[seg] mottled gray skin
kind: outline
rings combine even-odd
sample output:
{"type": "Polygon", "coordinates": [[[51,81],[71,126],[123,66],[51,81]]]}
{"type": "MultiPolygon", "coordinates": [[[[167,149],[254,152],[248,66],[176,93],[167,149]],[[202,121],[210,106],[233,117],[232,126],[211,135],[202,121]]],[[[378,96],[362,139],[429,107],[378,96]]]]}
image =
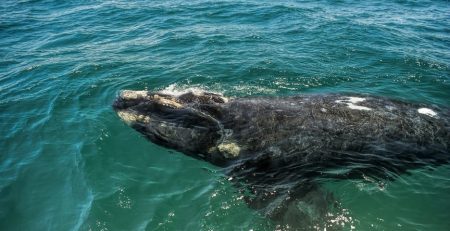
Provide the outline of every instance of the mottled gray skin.
{"type": "Polygon", "coordinates": [[[223,121],[224,129],[232,130],[232,135],[227,139],[236,141],[241,148],[240,156],[252,158],[256,155],[264,155],[278,163],[293,162],[307,165],[313,163],[321,165],[332,166],[350,162],[359,162],[378,161],[385,164],[385,168],[400,170],[404,167],[416,164],[427,163],[443,163],[448,160],[450,143],[450,132],[448,111],[443,111],[434,106],[416,105],[377,97],[367,96],[350,97],[364,99],[362,102],[354,103],[353,107],[364,107],[366,110],[354,109],[346,103],[347,95],[309,95],[281,98],[253,98],[233,100],[226,105],[222,105],[221,110],[226,111],[219,120],[223,121]],[[437,114],[433,115],[419,113],[420,108],[426,108],[437,114]],[[388,162],[383,163],[385,157],[388,162]]]}
{"type": "Polygon", "coordinates": [[[450,133],[449,110],[434,106],[408,103],[375,96],[338,94],[322,95],[308,95],[284,97],[255,97],[229,99],[213,93],[188,93],[177,96],[158,93],[123,91],[114,104],[114,108],[125,121],[153,142],[220,166],[226,167],[228,174],[234,178],[236,185],[242,185],[248,192],[247,201],[249,205],[270,217],[283,223],[294,224],[295,229],[307,229],[323,221],[323,217],[333,205],[331,196],[318,187],[315,181],[319,178],[354,178],[367,177],[391,179],[409,169],[427,165],[439,165],[448,163],[450,154],[450,133]]]}

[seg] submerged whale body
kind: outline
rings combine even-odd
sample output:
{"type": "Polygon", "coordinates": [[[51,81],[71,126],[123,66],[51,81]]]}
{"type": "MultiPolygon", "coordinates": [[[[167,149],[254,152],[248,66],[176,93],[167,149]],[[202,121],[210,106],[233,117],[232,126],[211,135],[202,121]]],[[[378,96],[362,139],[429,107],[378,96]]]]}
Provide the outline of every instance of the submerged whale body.
{"type": "Polygon", "coordinates": [[[154,143],[176,150],[191,156],[225,168],[227,173],[232,176],[235,184],[246,192],[246,200],[250,207],[254,208],[276,221],[293,225],[297,229],[307,229],[320,226],[329,227],[324,218],[328,211],[334,208],[332,195],[321,188],[316,179],[325,178],[344,179],[370,177],[375,178],[390,179],[413,168],[446,164],[450,159],[450,121],[449,110],[427,105],[415,104],[379,97],[364,95],[330,94],[326,95],[306,95],[282,97],[266,97],[228,98],[218,94],[205,92],[188,92],[178,95],[126,90],[121,92],[115,101],[113,107],[121,119],[154,143]]]}

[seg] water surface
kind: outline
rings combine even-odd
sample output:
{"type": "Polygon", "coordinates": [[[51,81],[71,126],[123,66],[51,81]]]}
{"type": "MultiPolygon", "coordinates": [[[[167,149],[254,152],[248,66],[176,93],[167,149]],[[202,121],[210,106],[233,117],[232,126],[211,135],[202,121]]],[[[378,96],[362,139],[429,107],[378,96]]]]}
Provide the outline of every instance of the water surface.
{"type": "MultiPolygon", "coordinates": [[[[176,91],[197,88],[221,93],[231,97],[254,95],[292,95],[304,93],[359,92],[442,106],[450,106],[450,5],[447,1],[292,1],[163,1],[24,1],[3,0],[0,7],[0,230],[275,230],[277,225],[249,208],[217,167],[152,144],[121,122],[110,106],[120,89],[139,89],[176,91]]],[[[324,181],[323,185],[334,194],[346,211],[342,216],[345,230],[450,230],[450,166],[416,169],[382,185],[371,180],[324,181]]]]}

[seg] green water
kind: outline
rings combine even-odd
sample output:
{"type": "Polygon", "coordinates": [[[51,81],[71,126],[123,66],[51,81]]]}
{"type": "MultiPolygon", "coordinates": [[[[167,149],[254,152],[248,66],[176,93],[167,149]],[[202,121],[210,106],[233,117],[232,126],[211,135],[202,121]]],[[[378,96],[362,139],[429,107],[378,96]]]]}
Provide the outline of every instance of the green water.
{"type": "MultiPolygon", "coordinates": [[[[217,167],[152,144],[121,122],[110,106],[121,89],[173,90],[202,89],[221,93],[232,97],[254,95],[289,95],[314,92],[360,92],[450,107],[450,5],[448,1],[375,1],[370,3],[355,1],[198,1],[24,1],[2,0],[0,7],[0,230],[276,230],[276,224],[247,207],[241,196],[217,167]]],[[[401,176],[394,181],[378,182],[369,179],[356,181],[324,181],[323,186],[334,194],[344,211],[341,217],[345,230],[450,230],[450,165],[436,168],[422,168],[401,176]]]]}

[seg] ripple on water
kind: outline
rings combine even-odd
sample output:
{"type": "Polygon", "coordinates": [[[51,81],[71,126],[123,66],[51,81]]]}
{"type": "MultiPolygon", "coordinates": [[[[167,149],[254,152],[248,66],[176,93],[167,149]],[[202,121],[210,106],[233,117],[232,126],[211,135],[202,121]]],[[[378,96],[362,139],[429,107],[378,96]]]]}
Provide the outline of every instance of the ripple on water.
{"type": "MultiPolygon", "coordinates": [[[[126,89],[177,92],[205,90],[220,93],[229,97],[255,95],[289,95],[310,92],[355,92],[368,93],[432,104],[447,105],[450,100],[448,54],[449,4],[445,1],[318,2],[198,1],[128,2],[124,1],[104,2],[4,1],[0,5],[0,130],[0,230],[54,229],[59,230],[142,230],[147,229],[174,230],[184,226],[186,230],[222,230],[226,229],[261,230],[290,229],[276,224],[247,207],[240,194],[214,167],[149,143],[118,120],[110,106],[119,90],[126,89]],[[204,171],[205,164],[215,171],[204,171]]],[[[342,210],[333,214],[329,221],[337,223],[346,222],[345,229],[368,230],[396,230],[400,229],[447,230],[450,169],[444,167],[420,169],[409,174],[392,174],[393,181],[365,178],[358,180],[336,181],[320,180],[338,198],[342,210]]]]}

